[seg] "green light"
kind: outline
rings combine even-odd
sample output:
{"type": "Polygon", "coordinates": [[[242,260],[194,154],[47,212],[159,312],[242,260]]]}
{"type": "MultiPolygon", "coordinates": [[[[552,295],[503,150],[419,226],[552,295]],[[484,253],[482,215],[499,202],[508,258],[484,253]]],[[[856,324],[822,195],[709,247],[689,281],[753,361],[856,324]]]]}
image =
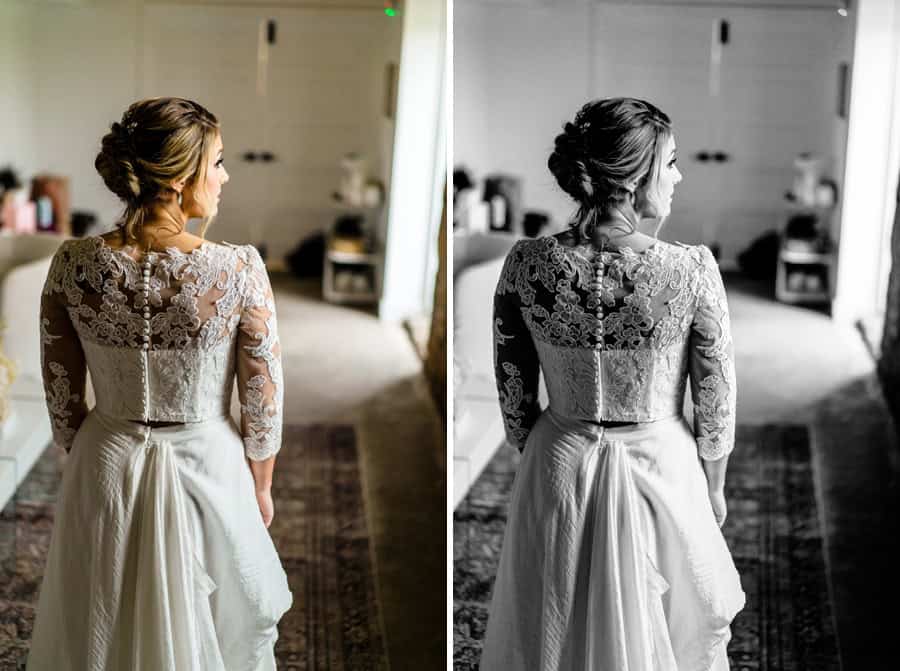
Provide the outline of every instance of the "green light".
{"type": "Polygon", "coordinates": [[[396,16],[396,10],[392,8],[385,8],[384,12],[387,16],[392,17],[396,16]]]}

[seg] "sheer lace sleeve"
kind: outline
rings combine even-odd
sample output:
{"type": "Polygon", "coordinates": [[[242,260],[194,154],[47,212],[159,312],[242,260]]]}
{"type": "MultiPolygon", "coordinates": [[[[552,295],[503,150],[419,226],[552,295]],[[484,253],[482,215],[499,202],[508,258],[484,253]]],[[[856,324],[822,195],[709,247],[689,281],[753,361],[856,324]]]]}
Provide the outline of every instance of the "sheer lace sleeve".
{"type": "Polygon", "coordinates": [[[706,460],[717,460],[730,453],[734,443],[736,398],[736,384],[733,361],[733,347],[725,289],[717,264],[708,248],[701,246],[701,262],[696,307],[692,323],[690,341],[690,373],[691,389],[694,402],[694,429],[700,457],[706,460]]]}
{"type": "Polygon", "coordinates": [[[57,252],[53,259],[42,293],[40,309],[41,364],[44,392],[51,422],[53,443],[67,451],[71,449],[75,435],[87,413],[85,398],[86,372],[85,356],[77,333],[71,321],[67,310],[63,276],[65,269],[64,256],[67,252],[63,246],[57,252]]]}
{"type": "Polygon", "coordinates": [[[239,325],[237,361],[238,389],[241,408],[241,426],[246,456],[255,461],[261,461],[277,453],[281,445],[283,396],[283,382],[281,364],[281,350],[278,338],[274,298],[264,263],[256,249],[248,245],[246,249],[248,263],[245,289],[239,325]]]}
{"type": "Polygon", "coordinates": [[[495,375],[506,435],[509,442],[521,451],[532,428],[541,412],[538,400],[539,362],[532,337],[526,326],[520,310],[520,297],[517,290],[518,248],[522,243],[517,243],[507,258],[494,297],[493,328],[495,375]]]}

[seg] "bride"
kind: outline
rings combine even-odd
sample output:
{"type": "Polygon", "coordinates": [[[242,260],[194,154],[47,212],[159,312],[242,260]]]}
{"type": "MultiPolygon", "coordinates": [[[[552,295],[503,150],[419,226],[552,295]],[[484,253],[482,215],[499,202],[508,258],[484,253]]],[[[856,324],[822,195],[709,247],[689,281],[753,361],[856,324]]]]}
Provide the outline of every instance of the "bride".
{"type": "Polygon", "coordinates": [[[274,513],[270,490],[275,456],[280,447],[283,387],[273,295],[262,259],[251,245],[212,244],[202,237],[217,208],[222,187],[229,179],[222,160],[222,139],[217,119],[197,103],[179,98],[156,98],[133,103],[105,137],[95,165],[106,184],[127,206],[118,230],[109,235],[65,241],[53,258],[43,291],[40,315],[43,377],[55,444],[68,452],[27,664],[28,671],[117,671],[274,670],[277,623],[292,603],[287,579],[267,529],[274,513]],[[241,406],[240,427],[228,415],[235,374],[241,406]],[[86,370],[90,372],[97,403],[89,411],[84,402],[86,370]],[[206,217],[198,238],[185,230],[191,217],[206,217]]]}
{"type": "Polygon", "coordinates": [[[669,214],[674,187],[680,180],[670,119],[650,103],[622,97],[587,103],[557,137],[549,165],[559,184],[580,206],[572,226],[563,234],[518,242],[509,253],[494,298],[495,371],[508,440],[524,452],[510,498],[508,521],[491,604],[481,666],[485,671],[716,671],[729,669],[726,650],[732,620],[745,603],[739,578],[720,529],[727,515],[723,489],[728,454],[733,448],[736,394],[726,298],[718,267],[708,248],[657,241],[658,224],[669,214]],[[687,377],[695,405],[693,427],[682,416],[687,377]],[[539,369],[543,371],[550,405],[542,411],[537,400],[539,369]],[[658,222],[652,237],[641,230],[647,220],[658,222]]]}

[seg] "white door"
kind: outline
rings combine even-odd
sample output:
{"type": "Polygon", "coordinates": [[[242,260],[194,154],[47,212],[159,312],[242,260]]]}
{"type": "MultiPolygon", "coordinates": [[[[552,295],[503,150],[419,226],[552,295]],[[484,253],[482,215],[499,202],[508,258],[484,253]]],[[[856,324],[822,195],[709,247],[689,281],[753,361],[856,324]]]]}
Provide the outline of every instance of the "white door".
{"type": "Polygon", "coordinates": [[[848,24],[835,13],[818,10],[745,9],[705,7],[642,7],[600,4],[594,10],[593,80],[596,97],[626,95],[644,98],[656,104],[672,118],[683,181],[677,188],[672,213],[660,237],[691,243],[720,244],[725,262],[733,262],[737,255],[767,229],[780,228],[784,220],[784,194],[792,185],[794,156],[804,151],[819,154],[833,165],[839,164],[836,137],[836,89],[840,34],[848,24]],[[727,22],[727,43],[721,43],[721,22],[727,22]],[[728,158],[720,163],[712,157],[721,152],[728,158]],[[710,157],[704,161],[697,159],[701,152],[710,157]]]}
{"type": "Polygon", "coordinates": [[[837,89],[841,31],[848,29],[848,22],[832,11],[755,9],[751,10],[731,9],[723,13],[731,27],[729,44],[723,48],[723,71],[720,106],[720,147],[733,158],[723,165],[721,186],[722,210],[715,238],[721,242],[724,257],[732,258],[753,239],[768,229],[782,227],[787,216],[784,195],[792,186],[794,174],[793,161],[799,153],[808,152],[821,156],[829,176],[838,180],[843,146],[838,137],[837,89]]]}

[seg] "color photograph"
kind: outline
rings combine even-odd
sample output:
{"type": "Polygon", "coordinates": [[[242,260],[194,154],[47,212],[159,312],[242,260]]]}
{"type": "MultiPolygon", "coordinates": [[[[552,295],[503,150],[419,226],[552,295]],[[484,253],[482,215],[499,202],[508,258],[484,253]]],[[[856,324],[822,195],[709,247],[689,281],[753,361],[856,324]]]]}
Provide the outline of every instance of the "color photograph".
{"type": "Polygon", "coordinates": [[[439,669],[446,667],[446,284],[445,249],[447,8],[442,0],[317,0],[2,0],[0,15],[0,485],[0,669],[39,671],[189,671],[439,669]]]}

